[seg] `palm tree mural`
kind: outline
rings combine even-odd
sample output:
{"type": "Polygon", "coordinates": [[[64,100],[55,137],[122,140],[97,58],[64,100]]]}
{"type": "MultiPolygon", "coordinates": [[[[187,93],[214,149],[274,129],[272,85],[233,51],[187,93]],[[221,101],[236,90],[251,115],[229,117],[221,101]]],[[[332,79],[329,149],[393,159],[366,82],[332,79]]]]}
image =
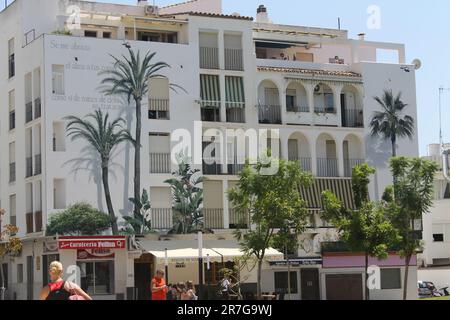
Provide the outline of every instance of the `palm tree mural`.
{"type": "MultiPolygon", "coordinates": [[[[142,112],[141,107],[143,98],[149,93],[149,87],[148,83],[149,79],[159,77],[164,77],[158,72],[165,68],[171,68],[166,62],[154,62],[156,52],[150,53],[148,51],[142,59],[141,55],[139,50],[136,54],[127,43],[128,56],[122,55],[121,59],[111,55],[114,60],[113,68],[102,71],[98,74],[105,76],[101,82],[103,86],[101,91],[107,95],[126,95],[128,99],[128,104],[133,99],[135,103],[136,123],[135,141],[134,145],[135,149],[134,166],[134,199],[141,199],[140,191],[141,159],[140,153],[141,149],[142,112]]],[[[139,214],[139,209],[135,204],[134,209],[135,214],[139,214]]]]}
{"type": "Polygon", "coordinates": [[[382,111],[376,111],[374,114],[370,124],[372,136],[380,136],[385,140],[390,140],[392,147],[392,156],[396,157],[397,153],[396,148],[396,143],[398,138],[403,138],[407,137],[411,139],[414,133],[414,120],[411,116],[402,114],[407,106],[401,99],[401,92],[394,97],[392,90],[385,90],[382,97],[376,97],[374,98],[382,109],[382,111]]]}
{"type": "Polygon", "coordinates": [[[98,154],[101,160],[101,170],[102,180],[106,201],[108,212],[111,219],[111,227],[114,235],[119,234],[116,218],[112,202],[108,178],[110,161],[113,150],[121,143],[127,141],[132,141],[131,135],[122,126],[125,122],[121,117],[111,122],[107,113],[104,115],[101,110],[96,110],[94,114],[90,114],[83,118],[73,116],[69,116],[65,118],[68,122],[67,127],[67,135],[73,140],[81,139],[86,141],[98,154]]]}

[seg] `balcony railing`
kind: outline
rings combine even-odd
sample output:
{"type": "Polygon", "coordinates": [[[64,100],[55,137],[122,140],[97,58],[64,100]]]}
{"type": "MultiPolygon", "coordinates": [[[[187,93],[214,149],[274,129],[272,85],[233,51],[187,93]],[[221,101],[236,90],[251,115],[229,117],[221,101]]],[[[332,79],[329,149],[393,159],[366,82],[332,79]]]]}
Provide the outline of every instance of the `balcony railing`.
{"type": "Polygon", "coordinates": [[[213,105],[209,106],[203,102],[202,104],[201,111],[201,119],[202,121],[213,122],[221,122],[220,111],[220,107],[213,105]]]}
{"type": "Polygon", "coordinates": [[[310,157],[290,157],[289,160],[291,161],[295,161],[299,162],[301,170],[307,172],[312,172],[312,168],[311,159],[310,157]]]}
{"type": "Polygon", "coordinates": [[[32,102],[28,102],[27,104],[26,102],[25,109],[26,123],[27,123],[33,120],[32,111],[33,111],[32,109],[33,107],[32,102]]]}
{"type": "Polygon", "coordinates": [[[16,163],[14,162],[15,163],[10,163],[9,166],[9,182],[11,183],[16,181],[16,163]]]}
{"type": "Polygon", "coordinates": [[[334,114],[336,113],[336,109],[334,107],[316,106],[315,105],[314,111],[315,113],[324,114],[334,114]]]}
{"type": "Polygon", "coordinates": [[[42,211],[38,211],[36,212],[35,213],[35,221],[34,219],[35,225],[35,232],[39,232],[43,231],[43,224],[42,215],[42,211]]]}
{"type": "Polygon", "coordinates": [[[363,111],[359,109],[356,109],[352,110],[345,110],[344,112],[343,123],[343,127],[354,128],[363,128],[364,126],[363,111]]]}
{"type": "Polygon", "coordinates": [[[245,108],[227,108],[226,111],[227,122],[234,123],[245,123],[245,108]]]}
{"type": "Polygon", "coordinates": [[[338,170],[337,159],[335,158],[318,158],[317,161],[317,175],[320,177],[338,177],[339,175],[338,170]]]}
{"type": "Polygon", "coordinates": [[[207,229],[224,229],[223,220],[224,209],[202,209],[202,212],[204,220],[204,227],[207,229]]]}
{"type": "Polygon", "coordinates": [[[151,211],[151,221],[152,229],[159,230],[168,230],[172,228],[173,226],[173,210],[169,208],[164,208],[160,209],[156,208],[152,208],[151,211]]]}
{"type": "Polygon", "coordinates": [[[222,165],[214,162],[214,159],[204,159],[202,168],[204,176],[205,175],[221,175],[223,171],[222,169],[222,165]]]}
{"type": "Polygon", "coordinates": [[[33,161],[32,157],[27,157],[26,160],[26,176],[27,178],[33,176],[33,161]]]}
{"type": "Polygon", "coordinates": [[[287,112],[302,113],[309,113],[309,111],[310,111],[308,106],[294,106],[290,105],[292,106],[287,106],[287,112]]]}
{"type": "Polygon", "coordinates": [[[34,102],[34,119],[37,119],[41,117],[41,98],[36,98],[34,102]]]}
{"type": "Polygon", "coordinates": [[[228,70],[242,71],[243,69],[243,50],[241,49],[227,49],[226,47],[225,52],[225,69],[228,70]]]}
{"type": "Polygon", "coordinates": [[[271,106],[265,105],[260,105],[258,106],[259,110],[259,123],[264,124],[281,124],[281,110],[280,106],[272,105],[271,106]]]}
{"type": "Polygon", "coordinates": [[[158,174],[171,173],[171,154],[169,153],[150,153],[149,157],[150,161],[150,173],[153,174],[158,174]]]}
{"type": "Polygon", "coordinates": [[[366,161],[363,159],[344,159],[344,171],[345,177],[351,177],[352,175],[352,171],[355,166],[363,164],[366,161]]]}
{"type": "Polygon", "coordinates": [[[32,212],[30,213],[26,213],[26,232],[27,234],[35,232],[34,231],[33,229],[34,225],[33,218],[33,214],[32,212]]]}
{"type": "Polygon", "coordinates": [[[249,213],[244,213],[234,209],[229,209],[229,228],[232,229],[248,229],[250,225],[250,217],[249,213]]]}
{"type": "Polygon", "coordinates": [[[219,69],[219,52],[218,48],[212,47],[200,47],[200,68],[205,69],[219,69]]]}
{"type": "Polygon", "coordinates": [[[236,162],[235,163],[227,164],[227,169],[228,175],[237,175],[244,169],[245,165],[245,163],[242,163],[240,164],[236,162]]]}
{"type": "Polygon", "coordinates": [[[42,155],[40,154],[36,155],[35,156],[35,175],[40,175],[42,172],[42,155]]]}

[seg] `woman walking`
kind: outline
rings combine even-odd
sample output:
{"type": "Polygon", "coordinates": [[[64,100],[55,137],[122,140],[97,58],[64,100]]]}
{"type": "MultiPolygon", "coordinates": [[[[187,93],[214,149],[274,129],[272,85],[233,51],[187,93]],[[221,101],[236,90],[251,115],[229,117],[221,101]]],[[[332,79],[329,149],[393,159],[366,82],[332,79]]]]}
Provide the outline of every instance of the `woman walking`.
{"type": "Polygon", "coordinates": [[[76,284],[68,281],[63,280],[62,276],[63,274],[63,265],[57,261],[53,261],[49,267],[50,283],[41,290],[40,296],[40,300],[93,300],[90,296],[76,284]]]}
{"type": "Polygon", "coordinates": [[[198,300],[198,296],[196,295],[195,288],[192,281],[187,281],[186,284],[186,290],[187,300],[198,300]]]}

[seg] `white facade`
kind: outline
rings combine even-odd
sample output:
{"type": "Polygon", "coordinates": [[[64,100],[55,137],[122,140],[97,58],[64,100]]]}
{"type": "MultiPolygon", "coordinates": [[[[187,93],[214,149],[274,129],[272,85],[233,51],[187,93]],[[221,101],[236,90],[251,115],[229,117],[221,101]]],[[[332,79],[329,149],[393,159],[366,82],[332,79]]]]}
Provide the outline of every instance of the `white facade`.
{"type": "MultiPolygon", "coordinates": [[[[110,113],[110,118],[124,117],[130,130],[134,132],[133,101],[130,106],[124,97],[106,97],[99,93],[100,77],[97,72],[111,66],[110,54],[118,56],[127,52],[123,44],[126,40],[134,50],[157,52],[155,60],[167,62],[172,67],[162,72],[171,82],[183,87],[186,92],[152,92],[143,105],[141,187],[149,190],[155,215],[161,213],[170,218],[171,212],[170,188],[164,183],[176,166],[169,160],[171,149],[179,143],[170,139],[176,129],[184,129],[193,136],[192,145],[201,153],[202,133],[210,127],[224,132],[228,129],[278,129],[280,133],[280,154],[282,158],[300,161],[303,168],[324,179],[347,180],[353,165],[366,161],[377,168],[377,174],[371,186],[371,198],[378,199],[391,180],[387,164],[390,153],[390,145],[370,137],[369,123],[372,113],[379,108],[372,97],[381,95],[386,87],[403,93],[403,101],[409,105],[407,112],[416,120],[415,67],[405,63],[405,50],[403,45],[347,39],[347,31],[258,23],[244,17],[220,15],[221,1],[193,1],[183,5],[161,8],[158,16],[146,14],[145,6],[127,6],[71,0],[46,0],[38,1],[17,0],[0,14],[2,29],[0,38],[0,68],[0,96],[5,107],[0,110],[0,178],[0,206],[7,210],[6,223],[14,222],[20,229],[19,235],[25,239],[42,238],[48,217],[77,202],[87,202],[106,212],[98,162],[82,141],[72,141],[66,137],[64,116],[73,115],[81,117],[99,108],[110,113]],[[202,109],[208,97],[202,97],[201,75],[218,80],[219,94],[216,108],[202,109]],[[157,99],[167,101],[169,120],[150,119],[146,112],[157,99]],[[376,48],[397,50],[399,63],[383,64],[376,62],[376,48]],[[230,100],[227,82],[233,80],[242,83],[244,101],[230,100]],[[66,29],[79,8],[81,28],[72,30],[72,36],[51,34],[57,30],[66,29]],[[15,74],[9,78],[8,63],[13,52],[15,74]],[[195,123],[203,120],[203,128],[196,132],[195,123]],[[10,119],[14,114],[16,127],[10,130],[10,119]],[[281,52],[290,61],[279,59],[281,52]],[[243,109],[232,107],[243,104],[243,109]]],[[[209,178],[204,184],[205,196],[205,218],[216,233],[225,233],[236,222],[225,192],[237,181],[235,166],[203,167],[203,174],[209,178]]],[[[134,149],[125,143],[116,150],[110,169],[110,185],[114,208],[117,214],[128,214],[132,210],[128,199],[132,194],[134,149]]],[[[305,235],[299,256],[312,256],[320,252],[320,241],[333,239],[333,231],[325,228],[310,228],[305,235]]],[[[407,156],[418,156],[417,132],[412,140],[398,141],[398,153],[407,156]]],[[[167,229],[167,225],[161,222],[160,229],[167,229]]],[[[35,288],[43,284],[36,280],[35,288]]],[[[12,273],[12,283],[17,281],[12,273]]]]}

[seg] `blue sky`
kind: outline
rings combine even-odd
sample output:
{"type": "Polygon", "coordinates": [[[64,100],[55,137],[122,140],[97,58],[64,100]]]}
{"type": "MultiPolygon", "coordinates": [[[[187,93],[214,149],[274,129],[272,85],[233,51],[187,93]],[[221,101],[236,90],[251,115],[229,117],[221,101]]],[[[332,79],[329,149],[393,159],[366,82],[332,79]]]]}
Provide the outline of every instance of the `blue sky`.
{"type": "MultiPolygon", "coordinates": [[[[367,40],[406,43],[407,63],[416,58],[421,58],[423,66],[417,73],[417,87],[419,138],[421,156],[426,154],[428,144],[438,142],[439,136],[438,88],[441,86],[450,87],[450,43],[449,39],[450,21],[448,14],[450,10],[450,1],[446,0],[423,1],[393,0],[344,0],[338,1],[274,0],[223,0],[223,9],[225,13],[239,12],[243,15],[255,16],[257,6],[262,3],[268,7],[270,18],[277,23],[323,27],[337,27],[337,18],[341,17],[341,28],[349,30],[349,36],[355,38],[358,33],[365,32],[367,40]],[[369,16],[367,10],[372,4],[379,7],[381,11],[381,28],[377,30],[370,30],[366,27],[369,16]]],[[[443,134],[445,141],[450,141],[450,106],[450,91],[443,95],[443,121],[444,125],[443,134]],[[446,129],[445,122],[449,123],[446,129]]],[[[129,4],[135,4],[138,0],[110,0],[104,1],[96,0],[102,2],[129,4]]],[[[156,4],[160,6],[180,2],[175,0],[156,0],[156,4]]],[[[2,7],[4,1],[0,1],[2,7]]]]}

